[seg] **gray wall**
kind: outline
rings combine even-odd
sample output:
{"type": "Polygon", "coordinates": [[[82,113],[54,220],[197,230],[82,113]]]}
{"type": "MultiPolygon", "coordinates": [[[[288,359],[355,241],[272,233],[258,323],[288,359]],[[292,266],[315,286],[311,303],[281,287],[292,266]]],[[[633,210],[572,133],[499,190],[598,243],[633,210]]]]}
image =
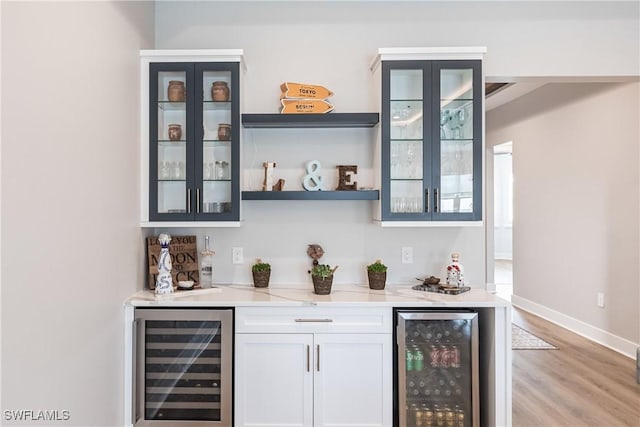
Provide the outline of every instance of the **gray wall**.
{"type": "MultiPolygon", "coordinates": [[[[640,113],[640,83],[610,84],[549,84],[517,100],[489,112],[487,119],[487,140],[490,145],[513,140],[514,207],[513,265],[514,269],[514,301],[551,310],[549,314],[581,332],[590,330],[580,326],[579,322],[612,334],[637,345],[640,341],[639,236],[640,131],[637,124],[640,113]],[[596,295],[599,291],[605,293],[605,308],[596,307],[596,295]]],[[[591,329],[591,336],[597,335],[597,330],[591,329]]]]}
{"type": "Polygon", "coordinates": [[[142,275],[140,230],[138,224],[138,174],[139,166],[138,49],[153,47],[153,4],[130,2],[2,2],[2,185],[2,411],[24,409],[70,411],[70,421],[15,422],[3,411],[2,425],[39,425],[116,426],[123,420],[123,300],[138,289],[142,275]]]}

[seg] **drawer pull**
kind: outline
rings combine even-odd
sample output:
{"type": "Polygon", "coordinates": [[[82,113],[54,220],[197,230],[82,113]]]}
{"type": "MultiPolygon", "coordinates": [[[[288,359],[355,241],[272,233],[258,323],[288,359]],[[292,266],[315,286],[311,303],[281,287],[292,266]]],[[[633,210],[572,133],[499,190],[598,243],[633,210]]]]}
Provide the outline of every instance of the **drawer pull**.
{"type": "Polygon", "coordinates": [[[300,323],[328,323],[333,322],[333,319],[323,318],[325,319],[312,319],[299,318],[295,319],[295,322],[300,323]]]}
{"type": "Polygon", "coordinates": [[[306,347],[306,356],[307,372],[310,372],[310,347],[308,344],[306,347]]]}

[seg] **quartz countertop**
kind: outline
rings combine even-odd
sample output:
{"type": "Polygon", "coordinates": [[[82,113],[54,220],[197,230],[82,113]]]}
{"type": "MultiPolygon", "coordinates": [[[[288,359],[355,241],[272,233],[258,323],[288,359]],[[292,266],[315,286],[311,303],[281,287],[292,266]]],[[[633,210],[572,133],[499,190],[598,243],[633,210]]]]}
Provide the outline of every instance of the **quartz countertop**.
{"type": "Polygon", "coordinates": [[[267,288],[256,288],[251,285],[217,285],[213,288],[197,289],[186,291],[179,290],[169,295],[156,296],[153,291],[146,290],[138,292],[127,299],[124,304],[137,307],[159,306],[174,307],[214,307],[237,306],[364,306],[423,307],[487,307],[510,306],[509,302],[498,297],[494,294],[480,289],[474,289],[458,295],[451,295],[412,290],[410,285],[387,285],[384,290],[372,290],[366,285],[333,285],[330,295],[316,295],[311,284],[307,288],[281,285],[271,286],[267,288]]]}

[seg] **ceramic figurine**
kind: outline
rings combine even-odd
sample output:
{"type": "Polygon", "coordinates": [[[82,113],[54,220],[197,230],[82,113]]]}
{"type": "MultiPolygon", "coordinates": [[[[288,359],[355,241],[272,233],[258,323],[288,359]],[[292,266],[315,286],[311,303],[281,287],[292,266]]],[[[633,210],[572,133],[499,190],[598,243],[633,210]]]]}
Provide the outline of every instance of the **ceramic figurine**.
{"type": "Polygon", "coordinates": [[[459,287],[465,285],[464,276],[464,271],[463,267],[459,262],[460,254],[456,252],[451,254],[452,262],[448,265],[446,269],[446,284],[459,287]]]}
{"type": "Polygon", "coordinates": [[[157,295],[161,295],[173,293],[174,290],[171,276],[172,264],[169,252],[169,244],[171,240],[171,236],[167,234],[163,233],[158,238],[161,248],[158,265],[158,275],[156,280],[155,293],[157,295]]]}

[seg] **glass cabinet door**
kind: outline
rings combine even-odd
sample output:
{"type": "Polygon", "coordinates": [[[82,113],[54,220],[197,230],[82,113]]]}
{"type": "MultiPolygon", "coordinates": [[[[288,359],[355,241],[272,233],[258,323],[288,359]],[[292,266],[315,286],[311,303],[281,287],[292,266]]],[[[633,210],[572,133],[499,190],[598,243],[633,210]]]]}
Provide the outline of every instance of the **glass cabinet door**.
{"type": "Polygon", "coordinates": [[[190,119],[192,113],[188,100],[192,95],[193,91],[190,84],[193,78],[193,71],[184,64],[152,64],[150,79],[150,160],[156,164],[150,165],[150,197],[151,203],[150,210],[160,218],[169,216],[178,219],[187,219],[191,216],[190,195],[190,178],[188,173],[190,136],[193,131],[190,119]]]}
{"type": "Polygon", "coordinates": [[[472,63],[458,64],[436,63],[433,69],[434,80],[437,84],[433,92],[437,94],[439,125],[434,138],[434,159],[439,167],[434,169],[434,214],[441,217],[449,215],[458,219],[474,219],[474,212],[479,214],[481,207],[481,155],[480,151],[481,125],[481,112],[474,109],[481,104],[480,72],[472,63]]]}
{"type": "Polygon", "coordinates": [[[239,142],[239,118],[238,74],[237,67],[231,67],[227,64],[196,64],[196,73],[201,85],[199,104],[197,115],[202,124],[202,136],[196,156],[196,176],[199,183],[197,190],[197,216],[209,219],[219,219],[232,216],[238,211],[238,198],[234,196],[239,192],[237,163],[239,142]]]}
{"type": "Polygon", "coordinates": [[[151,220],[168,221],[239,221],[239,63],[215,62],[209,63],[150,63],[150,161],[149,216],[151,220]]]}
{"type": "Polygon", "coordinates": [[[480,61],[387,61],[382,64],[382,184],[381,190],[382,220],[409,221],[452,220],[481,220],[481,182],[482,154],[481,150],[482,122],[481,76],[480,61]]]}
{"type": "Polygon", "coordinates": [[[383,83],[384,100],[383,111],[383,131],[384,135],[383,150],[383,193],[382,197],[383,209],[389,218],[415,219],[425,215],[426,209],[425,175],[429,163],[425,160],[431,157],[424,137],[425,121],[429,116],[424,109],[429,107],[426,101],[430,88],[424,84],[426,75],[425,70],[412,64],[395,63],[383,65],[384,78],[383,83]]]}

